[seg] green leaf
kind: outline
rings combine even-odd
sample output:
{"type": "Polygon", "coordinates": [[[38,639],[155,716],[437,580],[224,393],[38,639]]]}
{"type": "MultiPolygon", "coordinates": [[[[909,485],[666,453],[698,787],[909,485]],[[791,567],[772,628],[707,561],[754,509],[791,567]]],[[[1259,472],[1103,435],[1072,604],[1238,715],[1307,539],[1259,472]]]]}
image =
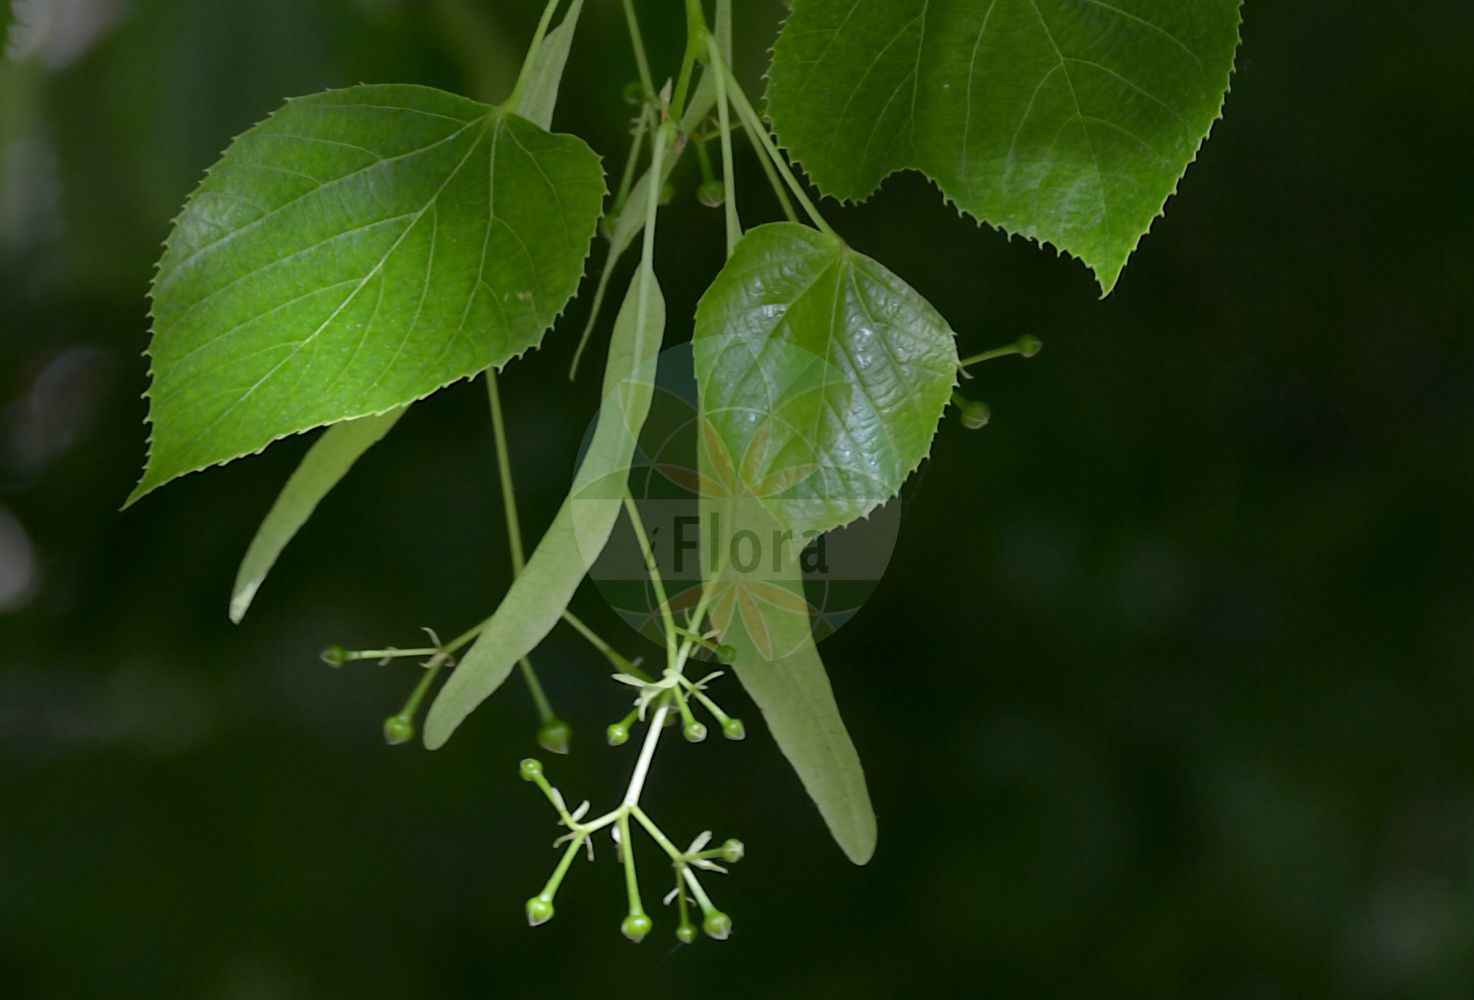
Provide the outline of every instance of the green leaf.
{"type": "Polygon", "coordinates": [[[515,110],[530,121],[544,129],[549,128],[556,105],[561,82],[583,5],[583,0],[574,0],[560,25],[548,33],[539,48],[536,61],[531,70],[515,110]]]}
{"type": "Polygon", "coordinates": [[[842,200],[867,198],[890,172],[912,167],[927,174],[961,210],[1007,231],[1058,246],[1093,268],[1104,294],[1112,289],[1128,257],[1163,207],[1221,110],[1237,46],[1240,0],[797,0],[774,49],[768,95],[772,119],[781,139],[823,191],[842,200]]]}
{"type": "Polygon", "coordinates": [[[237,624],[242,620],[261,584],[272,568],[281,552],[310,517],[320,502],[342,478],[362,454],[386,435],[404,413],[405,408],[396,408],[383,414],[342,422],[328,429],[314,444],[288,481],[256,533],[238,570],[230,604],[230,619],[237,624]]]}
{"type": "Polygon", "coordinates": [[[775,223],[750,230],[698,305],[693,345],[703,418],[725,447],[715,459],[711,488],[764,501],[786,527],[820,533],[850,522],[891,498],[925,456],[956,381],[958,360],[953,333],[941,316],[900,278],[837,239],[793,223],[775,223]]]}
{"type": "Polygon", "coordinates": [[[441,690],[426,720],[424,742],[431,750],[441,747],[465,718],[504,681],[516,663],[534,649],[556,625],[588,569],[602,551],[619,516],[634,450],[651,404],[656,365],[665,327],[664,299],[648,261],[637,269],[613,329],[603,388],[604,399],[594,431],[567,498],[534,552],[484,629],[441,690]]]}
{"type": "Polygon", "coordinates": [[[396,85],[355,87],[295,100],[233,142],[190,200],[176,224],[154,282],[150,415],[153,431],[148,467],[130,502],[179,475],[258,451],[279,438],[325,424],[388,411],[491,366],[499,366],[537,344],[577,288],[605,193],[599,158],[576,137],[551,134],[513,113],[428,88],[396,85]]]}
{"type": "MultiPolygon", "coordinates": [[[[741,538],[778,539],[789,529],[760,501],[715,490],[704,490],[701,500],[703,564],[706,569],[710,618],[724,642],[737,651],[733,668],[842,849],[854,864],[864,864],[873,856],[876,840],[876,821],[859,758],[838,711],[833,692],[813,639],[809,604],[804,595],[799,559],[803,544],[762,543],[763,552],[775,552],[775,559],[759,558],[744,568],[722,555],[742,552],[741,538]]],[[[705,434],[698,452],[704,478],[718,478],[723,444],[705,434]]]]}

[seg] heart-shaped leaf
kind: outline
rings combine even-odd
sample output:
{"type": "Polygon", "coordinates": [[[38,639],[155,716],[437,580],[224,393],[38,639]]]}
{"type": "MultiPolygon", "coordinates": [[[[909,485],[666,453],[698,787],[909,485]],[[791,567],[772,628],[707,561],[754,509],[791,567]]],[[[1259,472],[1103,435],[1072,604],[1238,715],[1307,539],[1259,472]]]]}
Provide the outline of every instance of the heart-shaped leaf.
{"type": "Polygon", "coordinates": [[[1009,232],[1056,245],[1092,267],[1104,293],[1113,287],[1130,253],[1162,209],[1221,110],[1238,41],[1240,0],[797,0],[774,49],[768,93],[771,115],[779,136],[823,191],[840,199],[864,199],[892,172],[912,167],[930,176],[963,211],[1009,232]]]}
{"type": "Polygon", "coordinates": [[[260,450],[276,439],[336,421],[385,412],[487,368],[501,365],[538,343],[577,288],[605,193],[599,158],[576,137],[552,134],[511,112],[431,89],[394,85],[356,87],[297,99],[234,141],[191,198],[174,229],[154,283],[150,414],[153,430],[148,467],[130,502],[174,477],[260,450]]]}
{"type": "Polygon", "coordinates": [[[958,359],[952,330],[937,312],[900,278],[836,238],[794,223],[775,223],[750,230],[699,303],[693,344],[704,425],[725,447],[712,450],[712,487],[727,495],[758,497],[789,529],[821,533],[865,515],[892,496],[925,456],[956,381],[958,359]]]}

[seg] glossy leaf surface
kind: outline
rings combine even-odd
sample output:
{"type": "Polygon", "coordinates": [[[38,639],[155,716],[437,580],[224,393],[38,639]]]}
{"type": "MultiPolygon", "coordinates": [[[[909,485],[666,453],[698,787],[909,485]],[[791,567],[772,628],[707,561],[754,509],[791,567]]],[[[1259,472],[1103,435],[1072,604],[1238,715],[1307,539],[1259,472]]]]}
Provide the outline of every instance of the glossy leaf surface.
{"type": "Polygon", "coordinates": [[[791,529],[821,532],[849,523],[889,499],[924,458],[956,380],[957,358],[953,333],[941,316],[899,277],[837,239],[793,223],[775,223],[750,230],[699,304],[693,344],[703,419],[725,447],[714,471],[728,492],[759,498],[791,529]]]}

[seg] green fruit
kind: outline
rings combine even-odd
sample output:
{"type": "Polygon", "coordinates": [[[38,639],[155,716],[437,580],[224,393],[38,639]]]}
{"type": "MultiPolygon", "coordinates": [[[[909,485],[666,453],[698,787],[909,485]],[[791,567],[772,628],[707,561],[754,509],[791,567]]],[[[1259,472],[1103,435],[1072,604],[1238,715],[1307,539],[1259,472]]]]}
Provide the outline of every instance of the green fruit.
{"type": "Polygon", "coordinates": [[[383,725],[383,733],[386,743],[392,746],[406,743],[413,739],[416,733],[413,721],[408,717],[401,715],[395,715],[386,719],[383,725]]]}
{"type": "Polygon", "coordinates": [[[521,761],[519,768],[520,777],[527,781],[532,781],[543,774],[543,768],[540,762],[533,758],[528,758],[521,761]]]}
{"type": "Polygon", "coordinates": [[[626,938],[635,943],[639,943],[649,934],[653,926],[651,918],[642,913],[637,914],[633,913],[625,918],[621,925],[621,931],[626,938]]]}
{"type": "Polygon", "coordinates": [[[712,910],[706,914],[703,923],[703,927],[707,935],[717,940],[724,940],[729,937],[732,929],[732,920],[728,915],[720,911],[712,910]]]}
{"type": "Polygon", "coordinates": [[[683,736],[688,742],[695,743],[701,742],[705,740],[707,736],[707,727],[703,724],[695,720],[683,727],[683,736]]]}
{"type": "Polygon", "coordinates": [[[614,747],[620,746],[624,744],[628,741],[630,734],[628,728],[620,723],[615,723],[608,726],[606,733],[606,739],[609,746],[614,747]]]}
{"type": "Polygon", "coordinates": [[[725,186],[722,180],[712,179],[702,183],[697,189],[697,197],[701,204],[710,208],[716,208],[721,206],[725,199],[725,186]]]}
{"type": "Polygon", "coordinates": [[[543,723],[540,727],[537,734],[537,741],[541,747],[550,752],[561,754],[568,754],[573,730],[569,724],[558,718],[553,718],[543,723]]]}
{"type": "Polygon", "coordinates": [[[323,649],[320,654],[322,661],[330,666],[339,667],[348,661],[348,651],[342,646],[338,644],[332,644],[323,649]]]}
{"type": "Polygon", "coordinates": [[[547,922],[554,916],[554,907],[550,898],[538,896],[529,899],[526,903],[525,909],[528,922],[530,926],[535,927],[547,922]]]}
{"type": "Polygon", "coordinates": [[[987,426],[991,418],[991,409],[987,404],[980,401],[969,401],[961,407],[960,418],[963,426],[970,430],[977,430],[987,426]]]}
{"type": "Polygon", "coordinates": [[[745,739],[745,727],[740,719],[732,718],[728,718],[722,725],[723,734],[729,740],[737,741],[745,739]]]}

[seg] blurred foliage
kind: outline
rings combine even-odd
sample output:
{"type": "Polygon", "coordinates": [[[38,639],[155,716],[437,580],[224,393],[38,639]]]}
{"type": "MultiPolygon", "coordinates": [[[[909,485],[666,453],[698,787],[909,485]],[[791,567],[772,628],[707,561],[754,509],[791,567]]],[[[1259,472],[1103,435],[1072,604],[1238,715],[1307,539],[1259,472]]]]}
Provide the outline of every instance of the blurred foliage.
{"type": "MultiPolygon", "coordinates": [[[[887,997],[949,991],[1005,996],[1456,998],[1474,989],[1474,344],[1468,287],[1470,203],[1456,129],[1474,115],[1474,10],[1421,1],[1333,19],[1313,5],[1250,3],[1228,114],[1110,299],[1100,303],[1086,270],[958,219],[923,181],[898,175],[872,204],[829,212],[856,247],[888,263],[949,317],[970,352],[1034,331],[1048,343],[1038,359],[985,364],[968,390],[993,404],[993,424],[972,434],[949,422],[915,483],[891,571],[859,618],[824,645],[881,817],[880,851],[867,869],[847,865],[766,736],[679,749],[661,761],[650,793],[675,834],[705,818],[749,845],[740,875],[718,887],[737,928],[730,942],[665,952],[670,919],[639,949],[617,935],[617,869],[605,862],[568,884],[555,923],[529,932],[520,907],[550,863],[547,811],[514,770],[532,744],[533,715],[522,691],[507,689],[443,752],[384,748],[377,731],[412,681],[394,668],[326,669],[319,647],[412,641],[423,624],[453,632],[480,618],[508,582],[483,398],[463,387],[420,406],[355,471],[285,558],[242,627],[225,619],[233,566],[306,441],[181,482],[120,515],[142,462],[147,283],[170,218],[226,141],[293,94],[364,81],[409,81],[500,97],[538,12],[532,0],[53,0],[22,3],[0,86],[0,978],[17,997],[248,997],[655,994],[887,997]]],[[[553,513],[596,396],[594,365],[572,390],[563,379],[583,309],[503,380],[529,531],[553,513]]],[[[577,742],[557,779],[576,798],[620,787],[631,754],[597,746],[622,699],[591,652],[561,631],[537,659],[577,742]]],[[[581,131],[612,165],[623,157],[621,85],[634,74],[614,3],[588,9],[557,123],[581,131]]],[[[683,163],[659,254],[676,339],[720,261],[719,214],[697,205],[695,163],[683,163]]],[[[738,65],[756,89],[782,5],[752,0],[739,17],[738,65]]],[[[673,66],[683,26],[655,0],[641,3],[657,65],[673,66]]],[[[748,221],[775,217],[752,159],[738,169],[748,221]]],[[[574,606],[609,631],[620,625],[589,587],[574,606]]]]}

